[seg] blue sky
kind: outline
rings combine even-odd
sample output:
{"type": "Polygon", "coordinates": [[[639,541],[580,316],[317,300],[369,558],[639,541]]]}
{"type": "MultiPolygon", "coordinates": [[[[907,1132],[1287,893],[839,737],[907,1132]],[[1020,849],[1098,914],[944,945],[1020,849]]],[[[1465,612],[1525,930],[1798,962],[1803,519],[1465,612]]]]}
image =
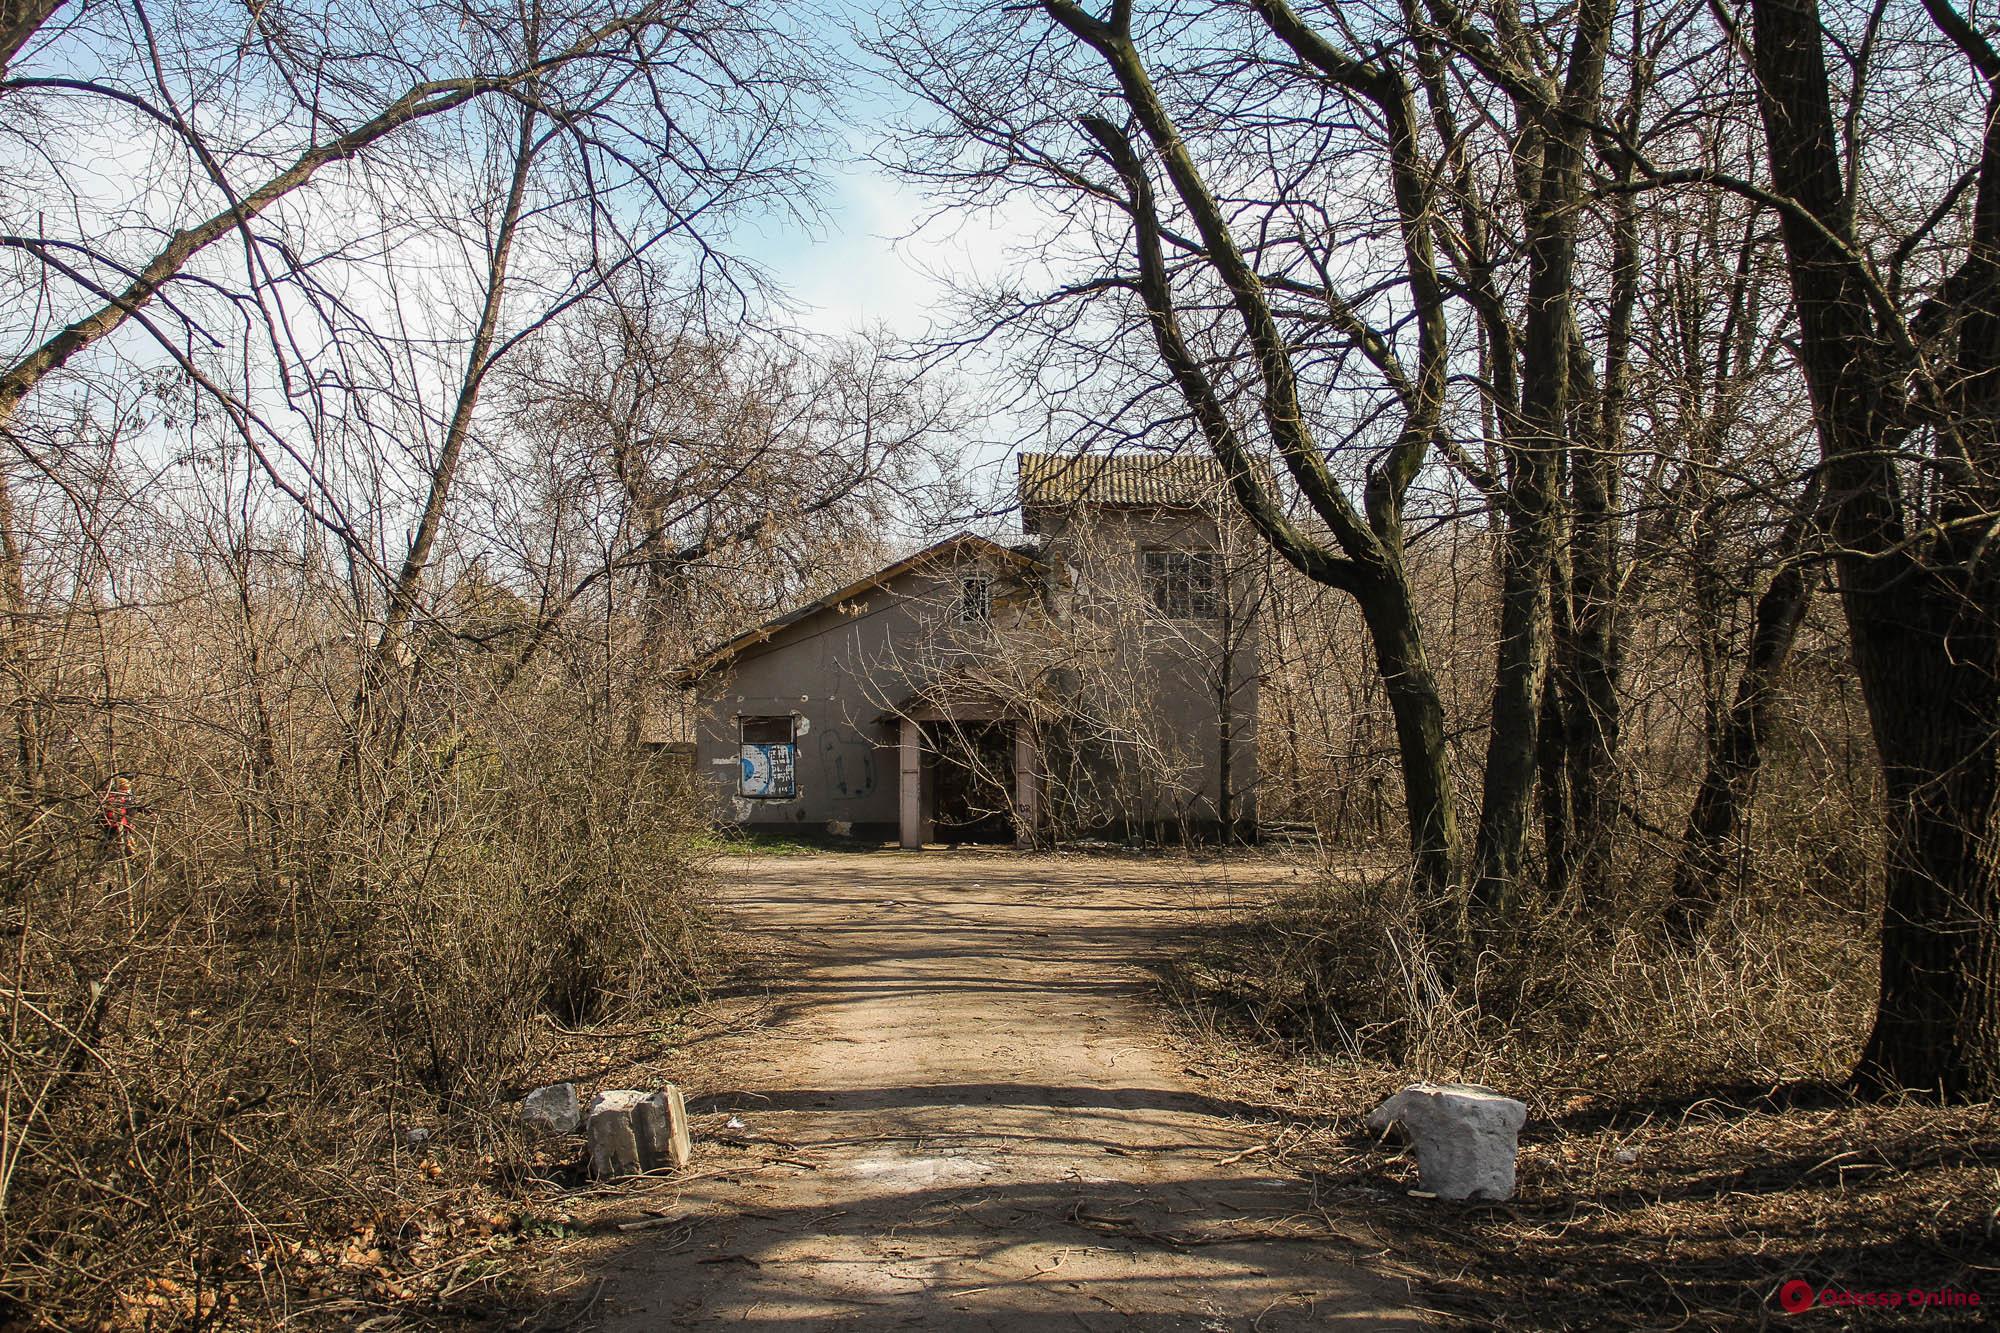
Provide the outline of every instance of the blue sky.
{"type": "Polygon", "coordinates": [[[856,161],[832,168],[823,216],[812,227],[792,225],[775,218],[745,226],[737,243],[746,257],[769,269],[781,287],[800,305],[802,322],[819,333],[838,333],[884,324],[901,336],[921,336],[932,308],[946,297],[946,289],[929,274],[938,264],[951,262],[948,245],[934,236],[907,237],[924,206],[921,197],[871,164],[856,161]]]}
{"type": "Polygon", "coordinates": [[[827,183],[821,219],[810,228],[769,220],[761,226],[747,224],[735,240],[740,253],[766,267],[807,311],[805,321],[815,331],[833,333],[883,323],[898,335],[919,336],[948,290],[937,274],[993,274],[1006,262],[1007,237],[993,218],[961,216],[945,219],[912,236],[917,220],[935,211],[919,191],[867,159],[899,125],[923,117],[915,96],[890,78],[853,42],[849,24],[868,31],[895,20],[890,7],[873,0],[821,0],[826,9],[811,4],[794,8],[789,17],[804,29],[803,38],[822,47],[833,71],[828,81],[840,90],[827,110],[845,124],[846,159],[822,164],[827,183]]]}

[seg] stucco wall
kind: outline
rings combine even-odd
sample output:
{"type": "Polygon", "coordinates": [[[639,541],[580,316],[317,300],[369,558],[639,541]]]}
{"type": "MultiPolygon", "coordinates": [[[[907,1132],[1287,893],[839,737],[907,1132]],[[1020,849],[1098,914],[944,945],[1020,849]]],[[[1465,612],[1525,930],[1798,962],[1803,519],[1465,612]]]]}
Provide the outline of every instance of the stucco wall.
{"type": "Polygon", "coordinates": [[[1079,664],[1080,677],[1095,676],[1126,689],[1153,732],[1146,742],[1161,747],[1151,763],[1125,764],[1123,774],[1114,773],[1122,740],[1101,748],[1095,761],[1106,786],[1125,798],[1123,807],[1106,812],[1117,822],[1210,824],[1220,818],[1224,760],[1223,691],[1227,682],[1228,775],[1232,818],[1242,823],[1253,819],[1257,774],[1255,738],[1259,671],[1257,601],[1265,550],[1240,525],[1219,526],[1210,514],[1183,510],[1097,508],[1074,513],[1044,512],[1029,518],[1043,539],[1060,617],[1107,616],[1119,627],[1112,661],[1079,664]],[[1145,550],[1216,552],[1225,577],[1219,596],[1229,614],[1210,620],[1166,620],[1147,605],[1139,560],[1145,550]]]}
{"type": "MultiPolygon", "coordinates": [[[[1003,561],[982,567],[996,579],[996,630],[1004,637],[1016,615],[1051,616],[1057,645],[1066,635],[1092,649],[1048,677],[1054,688],[1097,693],[1128,730],[1070,755],[1049,755],[1052,770],[1072,764],[1070,791],[1097,802],[1089,822],[1102,827],[1213,825],[1221,811],[1224,739],[1219,707],[1227,627],[1229,711],[1228,767],[1233,817],[1246,822],[1254,809],[1258,664],[1254,567],[1260,551],[1199,513],[1101,510],[1088,525],[1041,524],[1047,581],[1025,580],[1003,561]],[[1232,575],[1224,589],[1232,614],[1212,621],[1164,620],[1146,605],[1139,560],[1145,549],[1218,551],[1232,575]],[[1110,628],[1094,642],[1078,619],[1095,616],[1110,628]],[[1127,762],[1142,748],[1151,752],[1150,763],[1127,762]]],[[[975,567],[917,570],[777,631],[769,642],[745,651],[699,689],[694,762],[722,819],[755,828],[821,829],[836,820],[875,833],[893,832],[898,820],[898,728],[890,713],[969,648],[955,616],[958,579],[975,567]],[[789,799],[742,798],[737,718],[786,715],[797,718],[796,791],[789,799]]]]}
{"type": "Polygon", "coordinates": [[[985,571],[1000,581],[1004,571],[997,566],[971,565],[941,573],[912,572],[779,631],[770,642],[747,651],[700,689],[694,764],[714,795],[717,817],[754,827],[819,829],[834,820],[892,830],[897,820],[897,727],[883,717],[920,687],[929,671],[956,650],[955,609],[960,575],[985,571]],[[797,718],[796,794],[790,799],[746,799],[739,795],[738,717],[789,715],[797,718]]]}

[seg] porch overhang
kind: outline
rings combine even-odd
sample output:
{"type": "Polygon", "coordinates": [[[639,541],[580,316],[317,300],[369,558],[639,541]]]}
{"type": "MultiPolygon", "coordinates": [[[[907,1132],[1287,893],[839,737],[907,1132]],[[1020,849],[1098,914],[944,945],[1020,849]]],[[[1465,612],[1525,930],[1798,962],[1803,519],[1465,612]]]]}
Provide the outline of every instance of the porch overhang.
{"type": "Polygon", "coordinates": [[[925,690],[911,695],[887,707],[877,720],[885,724],[940,722],[990,723],[1022,720],[1027,712],[1019,705],[986,691],[925,690]]]}

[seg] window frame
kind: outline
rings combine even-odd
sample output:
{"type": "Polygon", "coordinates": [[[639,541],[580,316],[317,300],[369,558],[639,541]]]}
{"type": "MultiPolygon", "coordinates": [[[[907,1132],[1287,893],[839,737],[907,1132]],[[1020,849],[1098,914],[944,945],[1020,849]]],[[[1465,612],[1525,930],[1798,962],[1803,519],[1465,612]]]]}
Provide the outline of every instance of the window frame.
{"type": "Polygon", "coordinates": [[[737,795],[746,800],[791,800],[797,798],[798,717],[794,714],[779,716],[738,714],[736,718],[738,770],[737,795]],[[748,790],[752,767],[746,757],[753,745],[764,751],[768,770],[775,780],[781,768],[784,781],[783,790],[748,790]],[[782,724],[786,739],[752,740],[750,734],[753,727],[767,728],[774,732],[782,724]],[[784,756],[781,764],[776,758],[780,751],[784,756]]]}
{"type": "Polygon", "coordinates": [[[976,629],[987,628],[992,624],[994,579],[987,573],[961,575],[958,580],[959,590],[955,606],[957,623],[962,627],[976,629]],[[978,589],[976,603],[971,593],[974,587],[978,589]]]}
{"type": "Polygon", "coordinates": [[[1149,609],[1164,619],[1182,621],[1214,620],[1220,617],[1222,583],[1219,553],[1208,549],[1148,548],[1140,552],[1140,576],[1149,609]]]}

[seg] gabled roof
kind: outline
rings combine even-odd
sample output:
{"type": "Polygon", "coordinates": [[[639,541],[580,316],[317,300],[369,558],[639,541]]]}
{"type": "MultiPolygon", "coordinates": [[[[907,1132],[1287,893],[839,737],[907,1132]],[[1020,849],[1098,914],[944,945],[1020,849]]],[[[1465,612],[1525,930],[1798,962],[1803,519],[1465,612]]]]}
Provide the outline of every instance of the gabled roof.
{"type": "Polygon", "coordinates": [[[847,586],[735,636],[707,650],[675,672],[675,682],[687,686],[716,671],[750,649],[768,641],[784,629],[878,587],[927,564],[948,562],[967,554],[983,555],[1026,567],[1034,567],[1039,563],[1030,555],[974,533],[962,532],[895,562],[847,586]]]}
{"type": "Polygon", "coordinates": [[[1214,457],[1199,455],[1021,453],[1017,460],[1018,497],[1023,508],[1066,508],[1080,504],[1110,506],[1149,506],[1192,509],[1210,508],[1228,501],[1228,479],[1214,457]]]}

